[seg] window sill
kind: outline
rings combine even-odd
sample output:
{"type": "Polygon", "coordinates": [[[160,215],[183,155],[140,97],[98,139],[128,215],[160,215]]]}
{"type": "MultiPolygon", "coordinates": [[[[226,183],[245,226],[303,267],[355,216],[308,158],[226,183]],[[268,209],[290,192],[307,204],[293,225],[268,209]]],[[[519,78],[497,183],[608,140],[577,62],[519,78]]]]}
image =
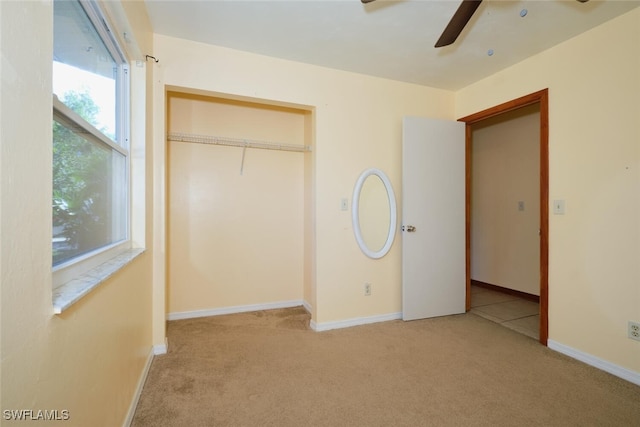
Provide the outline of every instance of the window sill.
{"type": "Polygon", "coordinates": [[[86,273],[72,280],[61,285],[53,290],[53,308],[55,314],[60,314],[69,308],[92,290],[97,287],[118,271],[123,268],[145,251],[143,248],[130,249],[106,262],[90,270],[86,273]]]}

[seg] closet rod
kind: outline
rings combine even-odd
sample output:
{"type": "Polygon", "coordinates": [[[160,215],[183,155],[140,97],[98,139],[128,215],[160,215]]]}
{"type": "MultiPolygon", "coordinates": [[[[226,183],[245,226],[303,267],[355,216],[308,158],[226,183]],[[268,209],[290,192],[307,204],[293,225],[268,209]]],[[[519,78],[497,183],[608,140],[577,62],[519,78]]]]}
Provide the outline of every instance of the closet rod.
{"type": "Polygon", "coordinates": [[[231,146],[246,148],[251,148],[275,150],[301,152],[307,152],[311,151],[311,147],[306,145],[300,145],[286,144],[275,142],[244,139],[225,137],[202,135],[189,134],[185,133],[172,132],[166,137],[170,141],[183,142],[205,144],[231,146]]]}

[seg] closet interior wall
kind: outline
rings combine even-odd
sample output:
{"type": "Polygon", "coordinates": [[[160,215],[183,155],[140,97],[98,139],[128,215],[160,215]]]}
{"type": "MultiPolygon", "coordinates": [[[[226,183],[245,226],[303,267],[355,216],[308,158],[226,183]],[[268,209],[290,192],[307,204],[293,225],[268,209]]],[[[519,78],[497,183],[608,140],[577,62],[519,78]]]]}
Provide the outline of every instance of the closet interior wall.
{"type": "MultiPolygon", "coordinates": [[[[168,316],[202,311],[307,300],[305,282],[305,258],[310,256],[305,240],[309,209],[305,209],[308,174],[305,169],[310,153],[224,146],[174,141],[168,141],[168,243],[168,316]]],[[[191,94],[169,92],[168,97],[168,133],[203,135],[262,141],[273,141],[303,146],[308,144],[309,132],[304,131],[310,113],[302,110],[191,94]]]]}

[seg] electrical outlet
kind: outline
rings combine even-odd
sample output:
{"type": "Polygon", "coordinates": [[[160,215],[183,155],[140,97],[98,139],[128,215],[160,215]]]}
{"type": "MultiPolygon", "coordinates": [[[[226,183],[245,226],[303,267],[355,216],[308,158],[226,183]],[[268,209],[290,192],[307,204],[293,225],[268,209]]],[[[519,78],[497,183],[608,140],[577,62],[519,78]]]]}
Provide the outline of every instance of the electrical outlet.
{"type": "Polygon", "coordinates": [[[365,283],[364,286],[364,295],[367,296],[371,296],[371,284],[369,283],[365,283]]]}
{"type": "Polygon", "coordinates": [[[630,321],[628,323],[628,337],[631,339],[635,340],[640,341],[640,322],[636,322],[630,321]]]}

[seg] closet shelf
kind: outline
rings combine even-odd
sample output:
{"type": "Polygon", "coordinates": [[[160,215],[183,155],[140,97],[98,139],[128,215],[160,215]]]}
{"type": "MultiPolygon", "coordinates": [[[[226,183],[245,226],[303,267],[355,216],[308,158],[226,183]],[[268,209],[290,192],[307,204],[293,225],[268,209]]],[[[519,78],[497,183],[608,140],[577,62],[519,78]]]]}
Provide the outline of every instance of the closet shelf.
{"type": "Polygon", "coordinates": [[[193,143],[230,146],[245,148],[250,148],[300,152],[311,152],[311,147],[307,145],[299,145],[279,143],[277,142],[252,140],[217,136],[190,134],[186,133],[170,132],[167,137],[169,141],[193,143]]]}

